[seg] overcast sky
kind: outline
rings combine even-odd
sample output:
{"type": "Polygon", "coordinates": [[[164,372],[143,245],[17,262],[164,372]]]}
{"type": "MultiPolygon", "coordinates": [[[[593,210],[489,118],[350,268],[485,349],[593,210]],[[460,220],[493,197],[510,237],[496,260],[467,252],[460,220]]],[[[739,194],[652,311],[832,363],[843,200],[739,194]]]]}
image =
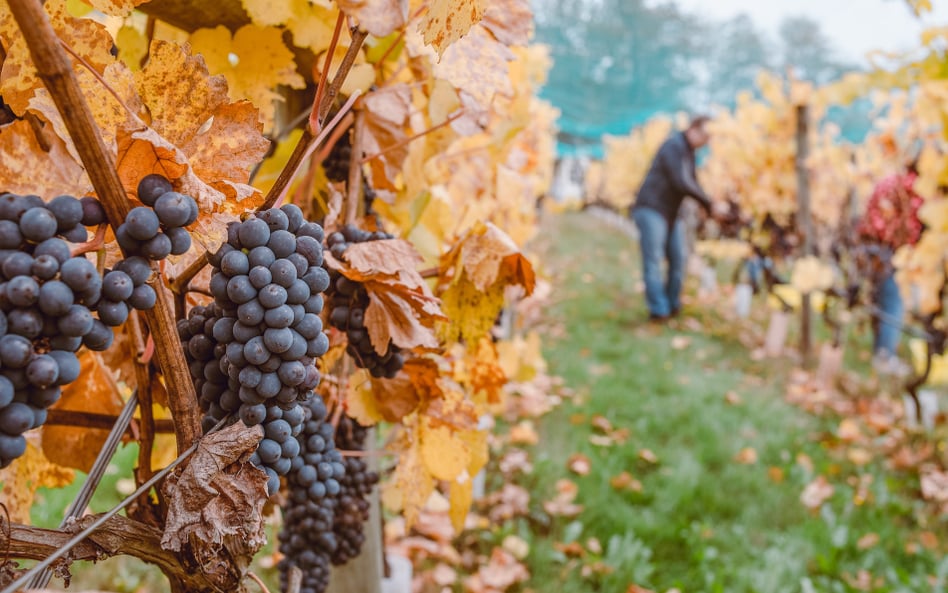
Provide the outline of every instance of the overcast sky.
{"type": "Polygon", "coordinates": [[[935,24],[948,25],[948,0],[932,0],[936,10],[922,21],[916,18],[903,0],[676,0],[679,6],[689,11],[718,18],[727,18],[743,12],[751,16],[760,27],[775,36],[780,22],[784,17],[794,15],[805,15],[820,21],[824,30],[835,42],[843,56],[860,62],[867,52],[874,49],[893,51],[906,50],[918,47],[919,33],[928,26],[935,24]]]}

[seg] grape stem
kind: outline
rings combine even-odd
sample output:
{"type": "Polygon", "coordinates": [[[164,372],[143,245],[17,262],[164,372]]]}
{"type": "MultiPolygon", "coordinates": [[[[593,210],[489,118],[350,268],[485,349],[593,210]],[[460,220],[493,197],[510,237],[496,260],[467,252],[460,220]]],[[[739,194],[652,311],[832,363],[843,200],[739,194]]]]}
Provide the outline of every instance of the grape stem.
{"type": "Polygon", "coordinates": [[[260,577],[256,575],[253,571],[248,571],[247,576],[257,584],[264,593],[271,593],[265,584],[260,577]]]}
{"type": "Polygon", "coordinates": [[[326,91],[329,71],[345,18],[345,14],[340,10],[331,40],[327,50],[325,63],[321,73],[307,126],[307,130],[314,136],[320,133],[324,115],[322,107],[324,96],[331,97],[326,91]]]}
{"type": "Polygon", "coordinates": [[[389,146],[372,155],[366,156],[361,159],[360,164],[364,164],[370,161],[378,158],[393,150],[401,148],[422,137],[438,130],[450,124],[454,121],[465,115],[466,111],[462,109],[453,114],[444,121],[434,126],[389,146]]]}
{"type": "Polygon", "coordinates": [[[104,246],[106,233],[108,228],[108,224],[102,224],[97,227],[95,235],[91,240],[74,246],[71,255],[74,257],[98,250],[104,246]]]}

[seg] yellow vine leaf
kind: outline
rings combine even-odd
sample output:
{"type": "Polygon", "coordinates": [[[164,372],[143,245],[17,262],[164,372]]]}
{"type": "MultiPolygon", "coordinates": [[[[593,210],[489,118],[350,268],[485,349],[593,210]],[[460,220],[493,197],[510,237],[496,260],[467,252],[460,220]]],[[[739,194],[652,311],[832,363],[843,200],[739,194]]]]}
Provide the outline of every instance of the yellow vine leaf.
{"type": "Polygon", "coordinates": [[[477,340],[488,333],[493,326],[500,311],[504,304],[504,288],[500,283],[492,285],[488,290],[482,291],[469,279],[466,272],[462,272],[460,278],[441,293],[442,308],[450,321],[441,324],[440,337],[448,343],[462,340],[477,340]]]}
{"type": "Polygon", "coordinates": [[[462,479],[453,480],[450,485],[449,496],[449,500],[450,506],[448,515],[456,532],[460,533],[462,530],[473,499],[473,482],[470,476],[465,474],[462,479]]]}
{"type": "Polygon", "coordinates": [[[273,26],[284,25],[292,32],[294,45],[301,48],[307,48],[317,55],[328,48],[333,32],[338,12],[331,0],[243,0],[243,6],[254,24],[262,26],[273,26]]]}
{"type": "Polygon", "coordinates": [[[110,16],[127,17],[136,7],[149,1],[150,0],[83,0],[96,9],[110,16]]]}
{"type": "Polygon", "coordinates": [[[387,36],[406,24],[408,17],[408,0],[337,0],[340,10],[357,20],[360,26],[374,36],[379,38],[387,36]]]}
{"type": "Polygon", "coordinates": [[[468,348],[470,359],[468,363],[470,371],[470,385],[474,392],[486,394],[488,403],[493,404],[501,401],[503,386],[509,381],[500,363],[497,349],[492,341],[485,336],[479,339],[473,348],[468,348]]]}
{"type": "Polygon", "coordinates": [[[33,442],[35,438],[28,438],[26,452],[9,466],[0,471],[0,484],[4,485],[0,493],[11,522],[26,524],[30,523],[30,510],[33,505],[36,491],[41,487],[58,488],[68,485],[74,480],[75,474],[73,470],[53,463],[45,456],[39,446],[33,442]]]}
{"type": "MultiPolygon", "coordinates": [[[[5,0],[0,0],[0,42],[6,53],[0,72],[0,94],[8,106],[18,115],[23,115],[35,90],[44,87],[34,66],[25,40],[21,34],[5,0]]],[[[43,4],[58,37],[100,73],[107,65],[116,61],[111,54],[112,39],[104,26],[90,19],[76,18],[70,15],[63,0],[49,0],[43,4]]]]}
{"type": "Polygon", "coordinates": [[[508,72],[508,62],[514,59],[514,53],[507,47],[495,39],[484,27],[477,25],[465,36],[454,43],[444,51],[440,61],[434,67],[434,75],[449,81],[457,88],[470,94],[480,106],[486,108],[495,94],[510,96],[513,92],[508,72]]]}
{"type": "Polygon", "coordinates": [[[426,13],[419,24],[418,29],[422,34],[425,43],[434,47],[441,57],[449,46],[468,33],[472,26],[479,22],[483,16],[487,4],[486,0],[431,0],[426,13]]]}
{"type": "Polygon", "coordinates": [[[119,50],[118,58],[132,70],[137,71],[141,69],[141,61],[147,55],[149,44],[148,40],[144,32],[133,26],[125,25],[118,30],[115,39],[115,43],[119,50]]]}
{"type": "Polygon", "coordinates": [[[447,426],[433,426],[429,418],[422,418],[419,430],[419,436],[421,444],[421,454],[425,467],[436,480],[454,480],[466,469],[470,461],[470,453],[466,443],[457,437],[456,433],[447,426]]]}
{"type": "MultiPolygon", "coordinates": [[[[96,352],[84,351],[80,356],[81,374],[76,381],[63,388],[62,396],[52,409],[115,415],[121,412],[124,404],[120,395],[111,370],[104,365],[101,356],[96,352]]],[[[42,432],[42,443],[43,451],[50,460],[61,465],[75,468],[86,472],[90,470],[101,448],[108,436],[109,430],[50,425],[45,427],[42,432]]]]}
{"type": "Polygon", "coordinates": [[[189,39],[194,53],[203,55],[210,74],[224,75],[228,83],[228,90],[231,100],[247,99],[260,109],[266,130],[272,128],[276,102],[283,99],[276,89],[281,84],[295,89],[304,88],[305,82],[297,72],[293,54],[283,42],[281,29],[249,24],[232,33],[222,25],[212,29],[206,28],[195,31],[189,39]]]}
{"type": "Polygon", "coordinates": [[[382,487],[382,503],[389,509],[403,514],[406,524],[406,528],[410,528],[417,520],[421,509],[434,490],[435,482],[423,463],[417,438],[414,434],[415,422],[411,422],[405,428],[406,432],[401,435],[394,448],[400,451],[399,460],[392,476],[382,487]]]}
{"type": "MultiPolygon", "coordinates": [[[[476,225],[458,244],[460,252],[460,264],[469,275],[471,280],[478,289],[485,290],[491,285],[506,277],[510,284],[522,285],[529,296],[535,285],[535,277],[532,266],[509,236],[494,224],[489,222],[476,225]]],[[[449,253],[446,258],[452,258],[449,253]]]]}

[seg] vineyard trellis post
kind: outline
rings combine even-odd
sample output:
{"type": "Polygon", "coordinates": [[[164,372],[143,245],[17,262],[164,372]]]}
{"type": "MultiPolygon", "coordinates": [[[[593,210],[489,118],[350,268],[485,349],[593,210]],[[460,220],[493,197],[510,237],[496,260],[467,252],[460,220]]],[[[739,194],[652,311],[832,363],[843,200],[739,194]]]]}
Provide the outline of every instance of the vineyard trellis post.
{"type": "MultiPolygon", "coordinates": [[[[813,233],[810,206],[810,189],[807,162],[809,155],[808,135],[809,127],[809,112],[808,105],[804,103],[796,106],[796,149],[795,164],[797,180],[798,217],[797,224],[802,234],[802,250],[805,257],[813,254],[813,233]]],[[[811,330],[812,326],[811,295],[805,292],[801,299],[801,334],[800,349],[804,364],[809,364],[811,358],[812,344],[811,330]]]]}

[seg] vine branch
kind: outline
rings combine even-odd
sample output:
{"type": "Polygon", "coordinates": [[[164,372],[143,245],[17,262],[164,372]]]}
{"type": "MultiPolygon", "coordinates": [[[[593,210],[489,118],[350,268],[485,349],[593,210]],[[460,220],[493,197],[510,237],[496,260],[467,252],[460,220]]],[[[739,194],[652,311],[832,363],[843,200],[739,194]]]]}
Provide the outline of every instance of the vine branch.
{"type": "MultiPolygon", "coordinates": [[[[26,42],[38,72],[61,114],[82,162],[113,228],[121,223],[130,209],[130,204],[116,169],[113,156],[106,147],[84,96],[81,91],[71,63],[39,0],[9,0],[8,4],[26,42]]],[[[201,436],[200,416],[195,389],[188,372],[188,367],[175,330],[170,297],[162,285],[160,275],[156,273],[150,281],[158,297],[154,308],[144,313],[156,345],[156,357],[169,388],[169,403],[175,422],[175,429],[178,451],[184,451],[201,436]]]]}

